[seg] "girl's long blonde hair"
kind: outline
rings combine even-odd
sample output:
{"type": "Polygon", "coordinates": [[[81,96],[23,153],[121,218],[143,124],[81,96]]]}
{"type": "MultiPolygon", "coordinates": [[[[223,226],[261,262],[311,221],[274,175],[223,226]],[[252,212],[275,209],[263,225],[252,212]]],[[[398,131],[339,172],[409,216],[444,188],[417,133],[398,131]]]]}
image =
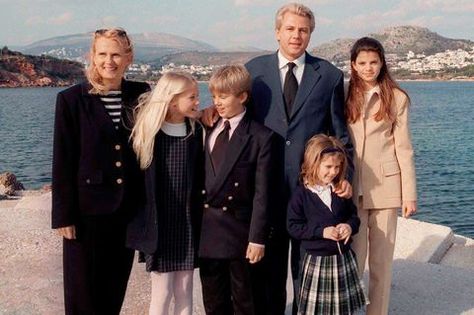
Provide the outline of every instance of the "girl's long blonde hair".
{"type": "Polygon", "coordinates": [[[92,86],[92,88],[89,92],[92,94],[106,94],[108,90],[107,86],[103,84],[102,78],[98,72],[94,60],[96,49],[95,45],[98,38],[104,38],[111,39],[117,42],[125,50],[125,55],[130,57],[130,60],[133,60],[133,46],[130,39],[125,30],[118,28],[112,28],[110,29],[101,29],[94,32],[92,39],[89,55],[89,63],[86,70],[86,76],[89,82],[92,86]]]}
{"type": "Polygon", "coordinates": [[[337,138],[323,134],[319,134],[312,137],[306,144],[304,155],[304,160],[302,165],[300,178],[302,183],[305,185],[313,186],[319,183],[318,172],[319,167],[324,157],[329,156],[338,156],[341,160],[341,165],[339,174],[333,179],[333,183],[336,187],[344,180],[348,164],[344,146],[337,138]]]}
{"type": "MultiPolygon", "coordinates": [[[[131,133],[132,145],[138,159],[141,169],[145,169],[150,166],[153,158],[154,145],[155,137],[162,126],[167,114],[170,104],[181,94],[196,85],[197,81],[190,75],[186,73],[172,72],[167,72],[158,81],[156,87],[150,92],[143,94],[139,99],[138,104],[135,110],[135,124],[131,133]]],[[[192,131],[194,132],[194,121],[191,120],[192,131]]]]}

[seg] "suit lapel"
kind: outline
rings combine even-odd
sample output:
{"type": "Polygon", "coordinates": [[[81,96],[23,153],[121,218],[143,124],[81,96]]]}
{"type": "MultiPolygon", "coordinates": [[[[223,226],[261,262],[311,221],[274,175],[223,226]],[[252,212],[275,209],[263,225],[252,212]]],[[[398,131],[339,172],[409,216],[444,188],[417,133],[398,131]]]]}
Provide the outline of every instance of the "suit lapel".
{"type": "MultiPolygon", "coordinates": [[[[219,190],[226,180],[247,144],[250,138],[248,131],[249,122],[248,114],[246,114],[241,121],[234,132],[230,140],[229,144],[227,148],[226,157],[221,169],[218,172],[214,181],[214,185],[209,189],[208,193],[209,199],[212,199],[219,190]]],[[[209,148],[207,151],[209,155],[209,148]]]]}
{"type": "Polygon", "coordinates": [[[315,61],[317,60],[306,53],[305,62],[305,66],[301,82],[297,92],[295,101],[294,102],[292,112],[290,116],[290,119],[295,116],[298,111],[300,110],[308,96],[309,96],[315,86],[319,80],[321,76],[318,72],[319,64],[315,61]]]}
{"type": "Polygon", "coordinates": [[[270,61],[267,67],[267,80],[266,80],[271,91],[272,97],[271,96],[272,102],[272,108],[274,103],[275,106],[281,113],[277,116],[286,117],[286,111],[281,83],[280,72],[279,66],[278,53],[276,53],[270,56],[270,61]]]}
{"type": "Polygon", "coordinates": [[[111,138],[115,138],[115,132],[114,128],[113,123],[103,104],[100,99],[100,95],[93,95],[88,92],[91,88],[89,84],[85,83],[82,87],[83,88],[84,104],[86,111],[91,115],[88,117],[94,117],[94,122],[99,126],[99,130],[103,131],[107,136],[111,138]]]}

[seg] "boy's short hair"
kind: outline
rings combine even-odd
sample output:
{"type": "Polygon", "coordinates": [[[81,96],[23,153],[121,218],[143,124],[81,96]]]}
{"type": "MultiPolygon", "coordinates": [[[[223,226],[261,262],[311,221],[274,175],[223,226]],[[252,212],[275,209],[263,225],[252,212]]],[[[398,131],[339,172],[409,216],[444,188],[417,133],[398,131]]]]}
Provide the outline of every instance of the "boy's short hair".
{"type": "Polygon", "coordinates": [[[209,84],[209,89],[211,93],[229,93],[235,95],[239,95],[244,92],[247,92],[250,96],[251,84],[251,78],[249,73],[246,68],[242,65],[227,65],[219,68],[213,73],[210,79],[209,84]]]}

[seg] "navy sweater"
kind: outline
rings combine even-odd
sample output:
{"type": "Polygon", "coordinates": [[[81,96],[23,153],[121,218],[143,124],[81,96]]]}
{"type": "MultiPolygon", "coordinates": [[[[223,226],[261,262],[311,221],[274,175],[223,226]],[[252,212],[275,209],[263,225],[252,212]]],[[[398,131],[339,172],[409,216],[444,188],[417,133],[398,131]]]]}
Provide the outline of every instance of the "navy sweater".
{"type": "MultiPolygon", "coordinates": [[[[288,207],[287,228],[290,235],[297,240],[301,240],[301,244],[308,253],[315,256],[327,256],[339,254],[337,242],[332,240],[323,238],[323,229],[330,226],[335,226],[341,223],[346,223],[350,225],[352,229],[352,235],[357,234],[360,224],[360,220],[357,215],[357,209],[352,200],[338,197],[336,194],[332,193],[332,212],[322,201],[319,196],[302,186],[298,186],[293,194],[288,207]]],[[[342,239],[339,243],[342,253],[348,252],[352,239],[346,245],[342,239]]]]}

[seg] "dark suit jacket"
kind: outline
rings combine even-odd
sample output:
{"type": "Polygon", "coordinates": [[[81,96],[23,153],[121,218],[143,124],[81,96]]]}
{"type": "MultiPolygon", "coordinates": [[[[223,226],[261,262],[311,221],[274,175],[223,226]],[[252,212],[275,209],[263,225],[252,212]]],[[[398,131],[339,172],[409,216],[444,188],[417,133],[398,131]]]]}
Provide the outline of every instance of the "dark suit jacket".
{"type": "Polygon", "coordinates": [[[278,136],[274,159],[280,166],[275,169],[281,173],[274,173],[272,191],[278,191],[273,200],[272,225],[285,230],[286,205],[289,197],[297,185],[306,142],[314,135],[322,133],[336,136],[343,142],[351,159],[353,150],[346,124],[344,113],[343,73],[334,66],[325,60],[306,54],[304,73],[295,99],[290,117],[286,115],[278,65],[278,54],[274,54],[257,57],[248,62],[246,66],[252,77],[252,88],[250,110],[252,114],[252,118],[274,131],[278,136]],[[280,186],[276,187],[277,182],[280,186]]]}
{"type": "Polygon", "coordinates": [[[143,188],[143,179],[137,163],[135,155],[129,144],[128,140],[132,123],[130,119],[133,109],[136,105],[138,96],[150,89],[148,84],[123,80],[122,85],[122,116],[127,127],[115,130],[112,121],[100,100],[100,96],[89,94],[90,84],[86,83],[76,85],[58,93],[56,105],[54,134],[52,182],[52,227],[56,228],[76,224],[79,215],[95,215],[112,213],[120,207],[132,208],[140,202],[143,188]]]}
{"type": "MultiPolygon", "coordinates": [[[[336,241],[323,238],[323,229],[329,226],[335,226],[341,223],[346,223],[350,225],[352,230],[352,236],[358,232],[360,221],[357,215],[357,209],[352,200],[339,197],[332,192],[331,211],[316,194],[307,189],[303,186],[298,186],[289,203],[288,210],[288,223],[287,223],[289,234],[294,238],[301,241],[301,245],[305,250],[313,255],[320,256],[325,256],[336,255],[339,253],[336,241]]],[[[342,253],[345,253],[350,247],[351,240],[345,245],[343,240],[339,242],[342,253]]]]}
{"type": "MultiPolygon", "coordinates": [[[[157,179],[156,160],[154,157],[151,164],[145,171],[146,202],[144,207],[140,208],[128,227],[127,232],[127,246],[138,250],[148,254],[152,254],[156,252],[158,243],[158,231],[160,224],[157,220],[157,210],[156,191],[161,188],[157,186],[157,179]]],[[[186,177],[187,175],[186,188],[187,199],[186,206],[191,208],[193,232],[195,243],[195,249],[198,245],[199,235],[202,212],[202,194],[204,174],[204,168],[203,133],[203,129],[200,124],[196,124],[195,133],[186,137],[187,167],[186,177]]]]}
{"type": "Polygon", "coordinates": [[[248,112],[238,125],[231,138],[227,149],[225,162],[219,172],[215,173],[207,143],[205,152],[205,201],[203,215],[199,256],[206,258],[243,259],[249,242],[265,244],[267,235],[267,219],[269,191],[269,175],[272,171],[272,163],[271,158],[273,135],[271,131],[260,124],[249,119],[248,112]]]}

